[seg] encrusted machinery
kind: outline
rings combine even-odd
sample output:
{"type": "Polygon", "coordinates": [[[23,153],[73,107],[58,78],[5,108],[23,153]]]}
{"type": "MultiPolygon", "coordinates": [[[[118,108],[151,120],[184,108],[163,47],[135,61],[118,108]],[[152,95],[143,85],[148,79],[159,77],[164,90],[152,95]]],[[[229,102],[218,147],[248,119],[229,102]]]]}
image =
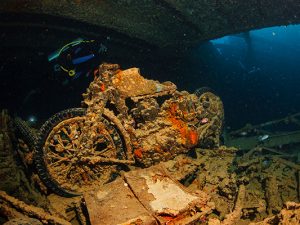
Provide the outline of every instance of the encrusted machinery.
{"type": "Polygon", "coordinates": [[[124,166],[134,165],[142,167],[148,167],[161,161],[165,161],[173,158],[179,154],[186,153],[197,146],[213,148],[218,146],[224,116],[222,103],[219,97],[210,92],[201,93],[200,96],[183,91],[178,91],[173,83],[169,82],[160,83],[156,81],[145,79],[136,67],[126,70],[120,70],[117,64],[101,64],[94,79],[84,95],[83,108],[67,109],[52,116],[42,127],[35,146],[35,161],[39,176],[46,186],[56,193],[65,196],[71,196],[79,194],[93,187],[113,180],[124,166]]]}
{"type": "MultiPolygon", "coordinates": [[[[14,180],[4,176],[1,184],[7,192],[0,191],[0,223],[9,220],[8,224],[24,223],[37,224],[45,223],[68,224],[78,221],[82,224],[116,224],[116,220],[140,223],[149,219],[156,225],[155,221],[164,221],[169,224],[183,224],[190,224],[193,219],[198,224],[269,224],[280,223],[299,224],[299,204],[294,202],[299,202],[299,166],[297,162],[298,154],[297,148],[294,144],[295,152],[285,146],[277,149],[259,146],[244,154],[238,149],[221,146],[211,149],[196,148],[193,154],[180,154],[173,159],[145,169],[133,169],[124,173],[112,183],[101,185],[104,177],[99,172],[97,179],[89,183],[98,185],[93,190],[85,192],[83,196],[66,198],[54,194],[47,190],[46,200],[31,189],[39,183],[24,183],[26,177],[22,177],[19,184],[15,184],[14,180]],[[181,200],[184,195],[178,194],[176,187],[165,179],[175,182],[190,194],[199,196],[202,200],[198,205],[189,204],[187,209],[181,200]],[[175,206],[186,209],[175,215],[173,210],[175,206]],[[11,192],[12,186],[7,189],[5,183],[16,185],[16,191],[11,192]],[[164,167],[165,173],[155,172],[158,167],[164,167]],[[150,216],[145,214],[145,208],[150,211],[150,216]],[[180,185],[178,181],[186,187],[180,185]]],[[[129,159],[125,155],[124,159],[106,157],[111,163],[98,162],[94,164],[109,175],[114,168],[117,173],[121,159],[125,166],[129,159]]],[[[31,171],[30,164],[26,159],[31,155],[30,146],[25,145],[23,141],[19,140],[19,145],[16,149],[23,162],[26,166],[17,170],[27,172],[31,171]]],[[[71,109],[56,115],[65,117],[73,111],[73,118],[82,119],[87,113],[87,109],[71,109]]],[[[8,129],[7,115],[2,113],[1,125],[2,133],[6,133],[8,129]]],[[[152,100],[139,106],[141,111],[145,112],[153,105],[152,100]]],[[[109,111],[103,110],[102,121],[110,121],[109,111]]],[[[10,168],[14,167],[14,161],[5,156],[1,162],[9,162],[10,168]]],[[[68,123],[59,123],[62,127],[73,123],[72,120],[64,120],[68,123]]],[[[84,191],[90,186],[87,181],[80,188],[84,191]]],[[[137,105],[132,103],[128,110],[129,114],[137,105]]],[[[18,120],[18,130],[26,125],[18,120]]],[[[143,166],[137,157],[135,166],[143,166]]],[[[210,91],[206,90],[196,94],[202,95],[210,91]]],[[[149,121],[156,119],[147,115],[149,121]]],[[[159,109],[162,104],[170,98],[159,103],[159,109]]],[[[2,154],[8,153],[4,147],[2,154]]],[[[78,168],[74,168],[74,176],[79,167],[79,163],[78,168]]],[[[105,159],[93,156],[96,160],[105,159]]],[[[63,121],[62,117],[55,120],[63,121]]],[[[81,174],[76,179],[82,179],[81,174]]],[[[10,170],[15,175],[15,170],[10,170]]],[[[140,129],[136,125],[135,130],[140,129]]],[[[85,162],[86,166],[92,166],[85,162]]],[[[52,128],[49,132],[54,132],[52,128]]],[[[64,190],[64,186],[59,187],[64,190]]],[[[23,139],[27,142],[31,141],[23,139]]],[[[2,146],[10,146],[6,144],[2,146]]],[[[0,172],[10,171],[4,170],[0,172]]]]}

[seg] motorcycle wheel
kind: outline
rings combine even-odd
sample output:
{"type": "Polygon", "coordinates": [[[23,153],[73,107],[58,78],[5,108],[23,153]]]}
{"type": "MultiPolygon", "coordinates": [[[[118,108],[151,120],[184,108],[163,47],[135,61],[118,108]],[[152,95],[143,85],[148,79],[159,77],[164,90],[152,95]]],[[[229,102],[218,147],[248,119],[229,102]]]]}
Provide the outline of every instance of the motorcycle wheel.
{"type": "Polygon", "coordinates": [[[121,159],[126,158],[124,148],[124,141],[119,131],[113,122],[111,121],[103,114],[101,122],[104,128],[99,130],[95,143],[91,149],[85,153],[80,152],[80,140],[81,130],[84,124],[86,109],[80,108],[72,108],[57,113],[47,120],[41,128],[38,136],[36,140],[34,157],[38,175],[45,185],[52,191],[59,195],[66,197],[70,197],[79,195],[83,192],[113,180],[117,176],[120,169],[118,165],[110,163],[88,163],[80,159],[85,158],[91,158],[94,156],[98,156],[106,158],[121,159]]]}

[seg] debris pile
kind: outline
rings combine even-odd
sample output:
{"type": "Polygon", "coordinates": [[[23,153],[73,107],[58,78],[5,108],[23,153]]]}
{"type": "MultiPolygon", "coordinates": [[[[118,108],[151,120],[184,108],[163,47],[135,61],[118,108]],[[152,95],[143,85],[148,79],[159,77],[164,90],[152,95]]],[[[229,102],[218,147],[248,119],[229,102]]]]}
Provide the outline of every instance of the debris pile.
{"type": "MultiPolygon", "coordinates": [[[[10,125],[12,120],[4,110],[0,115],[0,221],[9,224],[27,223],[36,224],[125,224],[247,224],[263,224],[299,222],[299,204],[295,203],[300,201],[300,173],[299,132],[286,133],[293,136],[282,145],[278,144],[284,135],[263,134],[258,125],[247,129],[256,135],[249,143],[238,148],[249,137],[240,137],[228,143],[233,143],[235,147],[220,145],[220,138],[224,116],[223,105],[219,97],[209,91],[194,94],[176,90],[176,86],[170,82],[161,83],[157,81],[145,79],[136,68],[120,71],[118,64],[102,64],[84,96],[84,108],[67,109],[52,116],[37,133],[19,118],[15,120],[15,130],[10,125]],[[21,136],[17,140],[18,130],[21,136]]],[[[246,132],[242,130],[231,134],[240,134],[246,132]]],[[[292,121],[297,122],[298,113],[292,121]]]]}

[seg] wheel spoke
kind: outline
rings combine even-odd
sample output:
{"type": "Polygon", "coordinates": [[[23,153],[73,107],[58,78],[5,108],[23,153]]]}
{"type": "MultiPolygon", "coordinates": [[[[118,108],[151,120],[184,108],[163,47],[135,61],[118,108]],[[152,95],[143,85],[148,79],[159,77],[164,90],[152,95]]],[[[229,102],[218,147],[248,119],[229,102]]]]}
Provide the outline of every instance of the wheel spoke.
{"type": "Polygon", "coordinates": [[[65,127],[62,128],[63,133],[69,137],[70,135],[65,127]]]}
{"type": "Polygon", "coordinates": [[[62,158],[65,158],[62,156],[52,151],[50,151],[47,153],[50,154],[50,156],[51,158],[62,159],[62,158]],[[55,155],[53,156],[53,155],[55,155]],[[51,156],[52,155],[52,156],[51,156]]]}
{"type": "Polygon", "coordinates": [[[114,136],[119,140],[121,139],[119,134],[110,122],[106,121],[95,124],[88,132],[92,133],[92,139],[89,139],[92,143],[91,149],[85,149],[80,142],[83,136],[83,130],[85,117],[73,117],[75,118],[65,119],[61,123],[56,125],[49,134],[45,143],[44,149],[46,156],[45,162],[52,180],[56,182],[61,188],[72,191],[90,188],[94,185],[99,185],[107,182],[113,171],[116,171],[116,164],[98,163],[94,165],[80,162],[80,157],[100,157],[116,159],[119,155],[118,151],[123,150],[123,142],[119,141],[115,142],[114,136]],[[79,152],[82,156],[78,156],[79,152]]]}
{"type": "Polygon", "coordinates": [[[67,158],[62,158],[58,160],[52,163],[51,162],[51,166],[53,166],[57,164],[59,164],[65,162],[70,162],[71,160],[67,158]]]}

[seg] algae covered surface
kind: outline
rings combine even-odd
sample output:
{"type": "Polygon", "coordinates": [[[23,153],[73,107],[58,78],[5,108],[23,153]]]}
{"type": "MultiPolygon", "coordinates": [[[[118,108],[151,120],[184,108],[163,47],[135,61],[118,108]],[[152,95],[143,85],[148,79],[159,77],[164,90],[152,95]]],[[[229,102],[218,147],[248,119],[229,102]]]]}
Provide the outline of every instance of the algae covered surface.
{"type": "MultiPolygon", "coordinates": [[[[242,151],[233,147],[220,146],[209,149],[197,148],[188,154],[180,155],[161,164],[170,178],[184,186],[188,192],[201,196],[202,200],[194,210],[195,216],[184,213],[186,224],[271,224],[279,222],[283,224],[297,224],[299,220],[299,191],[299,164],[295,163],[292,154],[265,147],[257,147],[247,151],[242,151]]],[[[83,204],[82,197],[65,198],[52,193],[40,180],[33,171],[28,169],[32,164],[30,157],[31,151],[21,138],[17,140],[13,131],[5,125],[11,119],[3,110],[2,117],[2,137],[6,135],[2,145],[2,157],[1,166],[6,167],[7,158],[11,158],[10,165],[11,171],[1,170],[3,180],[0,195],[2,221],[11,220],[6,224],[15,224],[19,221],[29,221],[38,223],[47,221],[56,224],[77,224],[80,220],[80,224],[88,224],[89,216],[86,212],[88,205],[83,204]],[[9,173],[22,174],[20,178],[11,179],[9,173]],[[18,144],[16,150],[9,143],[14,139],[18,144]],[[15,158],[18,153],[23,153],[15,158]]],[[[122,191],[128,184],[135,194],[131,196],[139,200],[132,206],[123,208],[134,210],[140,207],[138,202],[143,201],[142,189],[149,192],[149,196],[154,205],[164,210],[160,219],[161,224],[172,221],[176,225],[176,214],[168,209],[169,205],[163,202],[175,201],[181,197],[170,198],[171,193],[161,191],[154,186],[149,190],[141,188],[140,184],[133,184],[138,180],[124,173],[126,179],[125,183],[118,181],[112,183],[115,187],[112,196],[118,196],[118,187],[122,191]],[[158,193],[153,197],[152,192],[158,193]],[[161,198],[166,199],[161,202],[161,198]]],[[[159,185],[158,180],[162,175],[145,170],[144,172],[136,172],[140,176],[151,176],[158,177],[153,180],[146,180],[147,185],[159,185]]],[[[149,217],[150,207],[147,213],[142,210],[138,217],[156,224],[156,222],[149,217]],[[146,214],[146,217],[139,217],[146,214]]],[[[162,187],[178,190],[167,182],[162,187]]],[[[144,170],[135,166],[130,166],[129,170],[144,170]]],[[[97,198],[104,198],[103,192],[98,191],[97,198]]],[[[113,210],[120,211],[122,207],[115,205],[113,210]]],[[[185,198],[183,193],[176,191],[177,195],[185,198]]],[[[126,198],[124,198],[122,204],[127,205],[126,198]]],[[[102,185],[95,188],[100,190],[102,185]]],[[[90,193],[88,187],[86,194],[90,193]]],[[[187,212],[192,208],[186,208],[187,212]]],[[[102,213],[108,212],[104,209],[102,213]]],[[[108,185],[107,190],[111,190],[108,185]]]]}

